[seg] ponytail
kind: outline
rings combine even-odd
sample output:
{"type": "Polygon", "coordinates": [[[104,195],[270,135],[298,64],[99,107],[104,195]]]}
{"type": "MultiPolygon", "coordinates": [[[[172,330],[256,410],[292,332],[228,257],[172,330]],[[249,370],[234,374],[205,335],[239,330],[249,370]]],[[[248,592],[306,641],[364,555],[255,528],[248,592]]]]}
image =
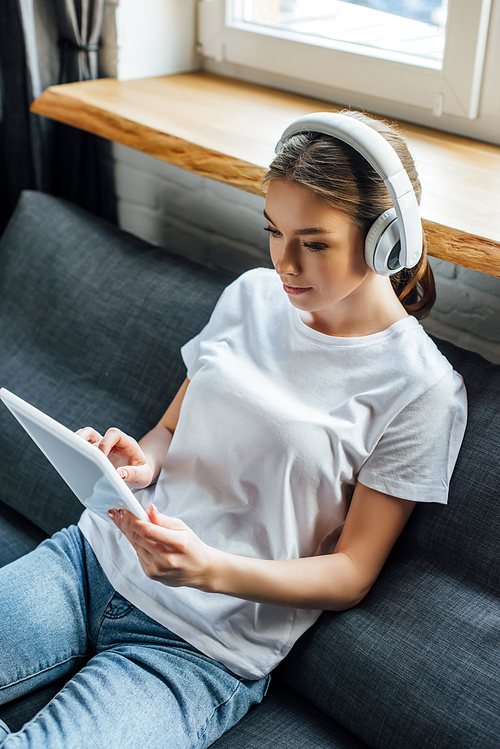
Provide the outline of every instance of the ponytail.
{"type": "Polygon", "coordinates": [[[425,317],[430,311],[436,299],[436,293],[434,277],[428,260],[425,234],[424,233],[422,255],[417,265],[409,269],[403,269],[399,272],[391,276],[391,282],[394,290],[399,300],[409,314],[419,319],[425,317]]]}

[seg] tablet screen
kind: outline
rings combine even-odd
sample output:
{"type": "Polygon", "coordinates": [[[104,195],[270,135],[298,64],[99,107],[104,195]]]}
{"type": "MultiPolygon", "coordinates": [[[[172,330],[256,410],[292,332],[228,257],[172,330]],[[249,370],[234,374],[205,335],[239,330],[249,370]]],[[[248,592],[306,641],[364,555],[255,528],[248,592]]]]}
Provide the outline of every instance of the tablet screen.
{"type": "Polygon", "coordinates": [[[147,514],[129,488],[117,474],[110,461],[93,445],[87,442],[53,419],[16,396],[2,389],[0,395],[9,409],[25,429],[75,494],[86,507],[110,522],[106,512],[116,506],[128,509],[142,520],[148,520],[147,514]]]}

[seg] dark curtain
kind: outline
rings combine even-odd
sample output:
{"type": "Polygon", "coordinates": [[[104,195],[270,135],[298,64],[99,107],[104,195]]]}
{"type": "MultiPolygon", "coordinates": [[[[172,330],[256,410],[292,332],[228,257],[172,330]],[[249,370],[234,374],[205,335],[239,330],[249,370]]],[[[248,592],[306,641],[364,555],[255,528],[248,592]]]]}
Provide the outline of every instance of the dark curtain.
{"type": "Polygon", "coordinates": [[[98,55],[101,39],[104,0],[1,0],[0,25],[0,232],[5,225],[23,188],[41,189],[68,199],[109,220],[116,221],[116,213],[109,143],[85,132],[29,113],[29,105],[46,86],[96,78],[99,74],[98,55]]]}
{"type": "MultiPolygon", "coordinates": [[[[53,171],[52,193],[67,198],[93,212],[112,220],[116,219],[113,208],[112,191],[107,183],[111,174],[106,168],[106,143],[92,134],[55,122],[52,135],[53,147],[52,151],[53,171]]],[[[60,59],[59,84],[98,78],[98,54],[103,15],[104,0],[53,0],[59,37],[60,59]]]]}
{"type": "Polygon", "coordinates": [[[31,141],[28,88],[26,60],[23,33],[17,0],[4,0],[0,14],[0,194],[0,231],[3,229],[17,201],[20,191],[24,188],[33,188],[37,187],[31,141]]]}
{"type": "Polygon", "coordinates": [[[104,0],[53,0],[56,10],[56,17],[59,34],[59,43],[61,51],[60,83],[80,81],[98,78],[98,54],[102,24],[104,0]]]}

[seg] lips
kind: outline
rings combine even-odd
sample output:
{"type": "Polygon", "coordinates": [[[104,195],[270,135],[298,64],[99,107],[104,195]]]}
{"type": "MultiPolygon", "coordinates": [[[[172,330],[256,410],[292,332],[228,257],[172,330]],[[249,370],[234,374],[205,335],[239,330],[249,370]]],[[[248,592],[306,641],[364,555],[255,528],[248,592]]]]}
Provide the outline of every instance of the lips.
{"type": "Polygon", "coordinates": [[[290,295],[299,295],[311,290],[312,287],[305,287],[291,286],[287,284],[283,283],[283,288],[286,293],[290,295]]]}

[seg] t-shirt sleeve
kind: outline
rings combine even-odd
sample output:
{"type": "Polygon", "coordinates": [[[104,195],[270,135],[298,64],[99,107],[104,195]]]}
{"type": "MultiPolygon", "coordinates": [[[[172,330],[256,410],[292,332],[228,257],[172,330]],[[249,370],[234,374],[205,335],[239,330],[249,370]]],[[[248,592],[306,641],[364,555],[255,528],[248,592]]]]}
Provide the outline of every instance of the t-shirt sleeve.
{"type": "Polygon", "coordinates": [[[461,376],[451,369],[440,380],[400,411],[387,428],[369,457],[359,471],[358,480],[366,486],[393,496],[413,501],[447,503],[449,484],[464,435],[467,415],[467,403],[465,387],[461,376]]]}
{"type": "Polygon", "coordinates": [[[192,380],[194,374],[194,370],[199,354],[200,343],[205,329],[204,328],[201,332],[181,347],[181,355],[187,370],[187,376],[189,380],[192,380]]]}
{"type": "Polygon", "coordinates": [[[200,346],[203,340],[213,335],[224,328],[228,318],[234,316],[235,310],[235,306],[237,306],[239,279],[237,280],[224,289],[215,306],[208,322],[202,330],[197,335],[182,346],[180,352],[187,371],[187,376],[191,381],[195,373],[200,354],[200,346]]]}

